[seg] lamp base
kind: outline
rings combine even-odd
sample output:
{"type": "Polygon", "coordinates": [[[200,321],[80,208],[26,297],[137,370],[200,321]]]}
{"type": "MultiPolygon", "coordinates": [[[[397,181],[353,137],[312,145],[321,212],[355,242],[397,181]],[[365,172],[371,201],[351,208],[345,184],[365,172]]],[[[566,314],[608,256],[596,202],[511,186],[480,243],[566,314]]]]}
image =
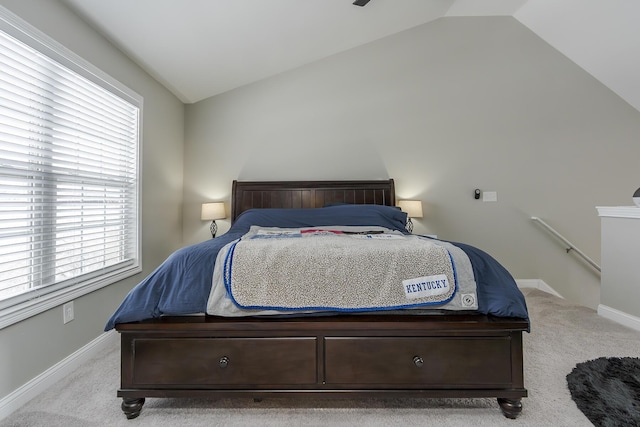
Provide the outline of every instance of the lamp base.
{"type": "Polygon", "coordinates": [[[217,231],[217,225],[215,221],[216,220],[213,220],[210,226],[210,231],[213,239],[214,238],[215,238],[217,231]]]}
{"type": "Polygon", "coordinates": [[[413,224],[411,218],[407,218],[406,226],[405,226],[408,232],[411,233],[413,232],[413,224]]]}

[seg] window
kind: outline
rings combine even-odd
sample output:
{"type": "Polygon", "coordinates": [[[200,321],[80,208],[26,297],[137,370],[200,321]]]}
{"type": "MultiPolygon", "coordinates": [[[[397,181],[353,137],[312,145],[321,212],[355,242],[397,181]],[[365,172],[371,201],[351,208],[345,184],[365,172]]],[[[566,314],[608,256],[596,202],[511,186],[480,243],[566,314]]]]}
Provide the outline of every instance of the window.
{"type": "Polygon", "coordinates": [[[0,328],[140,271],[138,150],[140,134],[141,98],[58,44],[0,8],[0,164],[0,328]]]}

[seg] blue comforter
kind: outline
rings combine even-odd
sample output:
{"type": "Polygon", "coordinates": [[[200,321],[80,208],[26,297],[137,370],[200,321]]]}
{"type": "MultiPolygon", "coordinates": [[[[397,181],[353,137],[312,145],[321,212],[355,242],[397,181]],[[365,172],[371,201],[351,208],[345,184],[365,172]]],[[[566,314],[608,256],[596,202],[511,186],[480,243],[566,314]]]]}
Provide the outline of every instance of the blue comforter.
{"type": "MultiPolygon", "coordinates": [[[[181,315],[205,312],[212,283],[212,277],[217,254],[222,247],[247,233],[252,225],[268,227],[305,227],[341,225],[348,226],[380,226],[405,232],[406,214],[393,207],[374,205],[337,205],[322,208],[310,209],[251,209],[240,215],[227,233],[207,241],[180,249],[167,258],[158,268],[132,289],[106,324],[105,331],[113,329],[116,324],[136,321],[168,315],[181,315]]],[[[509,272],[491,256],[477,248],[465,244],[451,242],[465,252],[471,261],[477,285],[478,303],[478,312],[503,317],[512,317],[528,319],[527,307],[523,296],[509,272]]]]}

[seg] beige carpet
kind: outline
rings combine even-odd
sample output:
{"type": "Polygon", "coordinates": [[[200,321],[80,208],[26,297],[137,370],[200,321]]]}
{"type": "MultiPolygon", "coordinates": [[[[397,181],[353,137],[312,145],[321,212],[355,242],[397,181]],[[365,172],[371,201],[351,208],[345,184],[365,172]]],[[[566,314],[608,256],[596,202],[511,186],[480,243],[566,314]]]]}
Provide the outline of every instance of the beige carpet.
{"type": "Polygon", "coordinates": [[[116,397],[119,380],[119,349],[115,348],[82,366],[70,377],[56,384],[24,407],[0,422],[0,427],[17,426],[45,426],[49,427],[104,426],[152,427],[171,426],[187,427],[198,426],[400,426],[512,426],[590,426],[589,422],[571,400],[565,377],[577,363],[603,356],[640,356],[640,333],[599,317],[593,310],[577,306],[538,290],[525,290],[532,323],[532,333],[524,335],[525,355],[525,384],[530,397],[523,399],[523,411],[516,421],[503,418],[495,399],[417,399],[313,400],[276,398],[255,402],[250,399],[199,400],[195,399],[147,399],[139,418],[127,421],[120,409],[121,400],[116,397]]]}

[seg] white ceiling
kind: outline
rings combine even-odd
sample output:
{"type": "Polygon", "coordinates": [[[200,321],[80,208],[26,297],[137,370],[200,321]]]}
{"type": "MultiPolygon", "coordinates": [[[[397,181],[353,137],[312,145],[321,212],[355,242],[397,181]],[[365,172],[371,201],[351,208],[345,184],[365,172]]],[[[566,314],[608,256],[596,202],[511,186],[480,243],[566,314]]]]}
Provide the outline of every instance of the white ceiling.
{"type": "Polygon", "coordinates": [[[557,49],[593,75],[640,111],[640,27],[637,23],[640,12],[640,3],[636,0],[372,0],[364,8],[352,5],[353,0],[61,0],[184,102],[192,103],[291,69],[445,16],[513,16],[557,49]]]}

